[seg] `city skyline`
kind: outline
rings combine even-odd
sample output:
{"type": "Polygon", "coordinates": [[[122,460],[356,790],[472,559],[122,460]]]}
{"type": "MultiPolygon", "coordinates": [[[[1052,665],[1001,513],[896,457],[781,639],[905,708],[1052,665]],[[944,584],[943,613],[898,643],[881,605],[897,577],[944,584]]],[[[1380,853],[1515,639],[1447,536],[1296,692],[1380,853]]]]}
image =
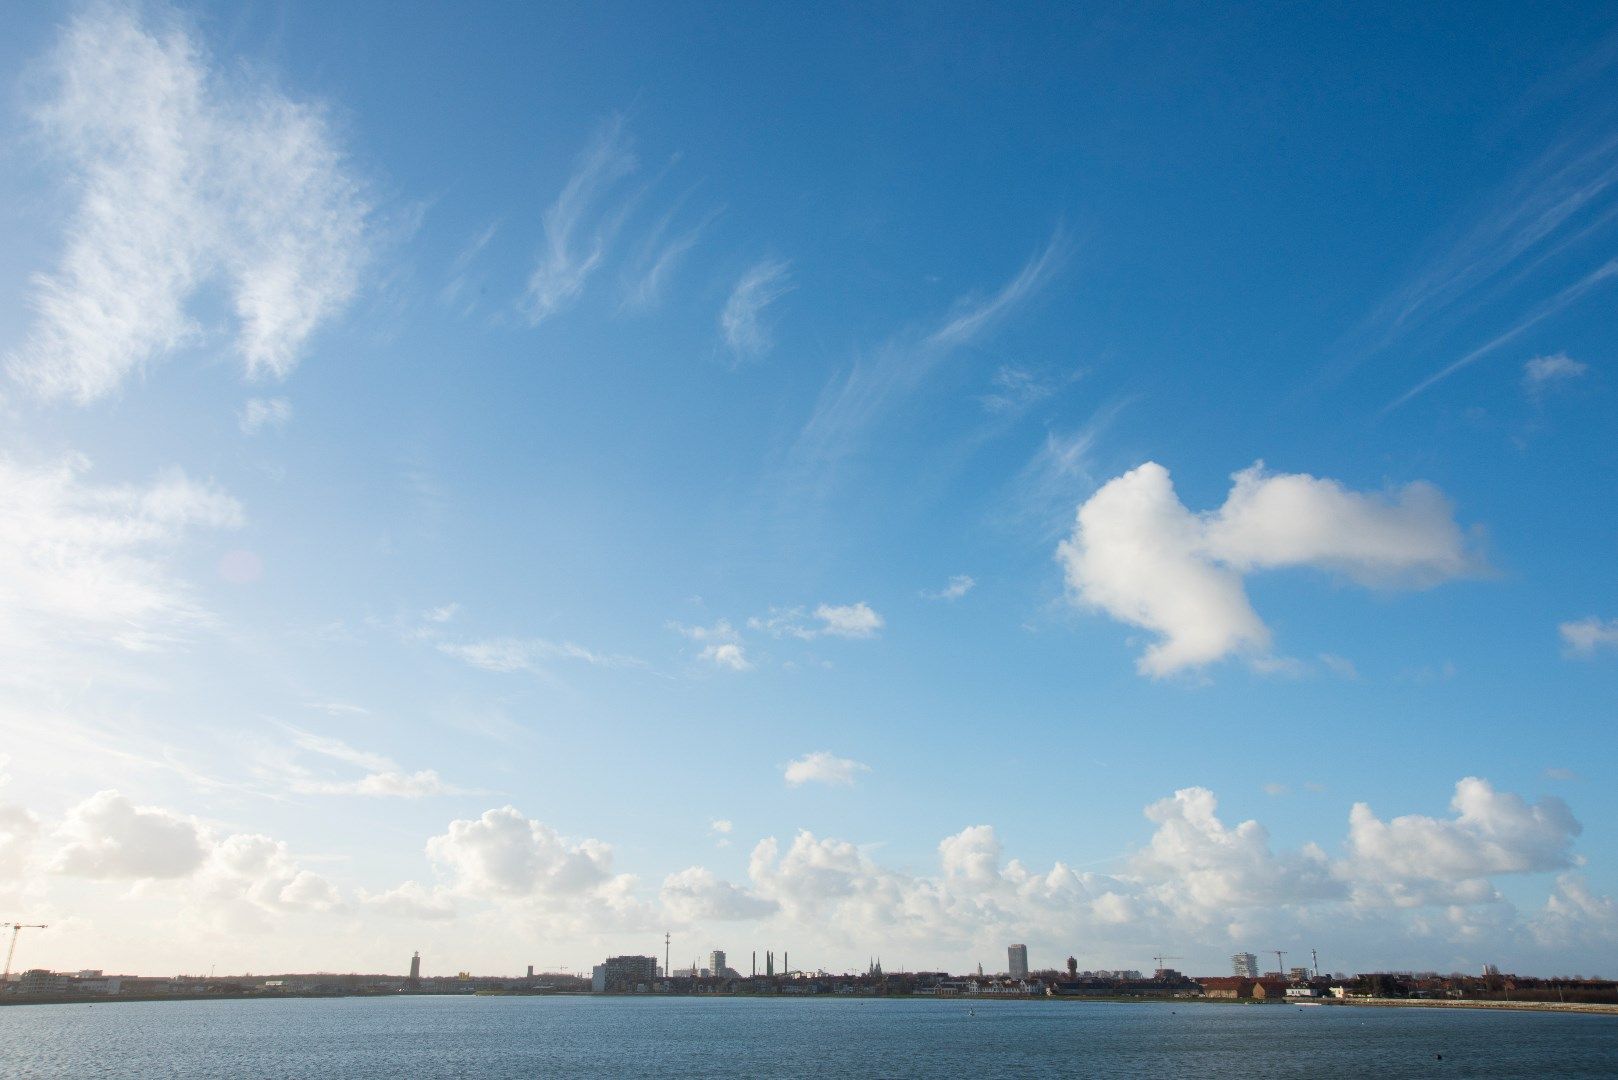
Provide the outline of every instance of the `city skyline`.
{"type": "Polygon", "coordinates": [[[1523,13],[1505,3],[1416,12],[890,9],[625,4],[390,11],[370,5],[87,2],[15,6],[0,17],[0,670],[0,917],[22,924],[18,968],[126,971],[394,970],[411,952],[470,971],[572,969],[645,952],[667,966],[789,954],[822,970],[974,970],[978,964],[1141,971],[1152,956],[1223,977],[1242,955],[1317,949],[1340,971],[1618,971],[1618,433],[1611,310],[1618,271],[1618,15],[1596,5],[1523,13]]]}

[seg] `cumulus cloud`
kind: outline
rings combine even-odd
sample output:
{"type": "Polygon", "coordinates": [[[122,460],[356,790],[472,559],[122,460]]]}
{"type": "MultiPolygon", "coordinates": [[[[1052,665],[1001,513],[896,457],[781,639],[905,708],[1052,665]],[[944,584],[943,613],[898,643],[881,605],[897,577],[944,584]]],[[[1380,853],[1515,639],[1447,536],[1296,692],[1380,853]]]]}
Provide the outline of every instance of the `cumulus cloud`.
{"type": "Polygon", "coordinates": [[[236,834],[228,837],[214,846],[208,862],[199,876],[199,882],[206,891],[222,899],[239,898],[268,911],[324,911],[336,906],[340,900],[336,888],[323,877],[299,866],[285,843],[263,835],[236,834]]]}
{"type": "Polygon", "coordinates": [[[1558,628],[1565,647],[1571,655],[1587,658],[1592,656],[1602,648],[1618,649],[1618,619],[1602,619],[1592,616],[1581,620],[1564,622],[1558,628]]]}
{"type": "Polygon", "coordinates": [[[854,639],[874,638],[885,625],[884,618],[866,603],[862,601],[846,605],[819,604],[810,616],[803,608],[773,609],[767,617],[753,617],[748,620],[749,628],[779,637],[788,636],[808,640],[824,636],[833,636],[854,639]]]}
{"type": "Polygon", "coordinates": [[[968,575],[962,574],[951,576],[945,587],[937,591],[923,594],[928,598],[954,601],[963,597],[976,586],[975,579],[968,575]]]}
{"type": "Polygon", "coordinates": [[[607,884],[612,878],[612,848],[594,839],[571,841],[543,823],[529,819],[512,806],[487,811],[475,820],[453,820],[445,833],[428,840],[427,855],[451,875],[457,891],[472,896],[513,898],[552,895],[579,895],[607,884]]]}
{"type": "Polygon", "coordinates": [[[735,671],[749,671],[753,666],[747,656],[739,635],[727,620],[721,619],[711,626],[689,626],[671,622],[670,627],[686,637],[703,645],[698,658],[719,667],[735,671]]]}
{"type": "Polygon", "coordinates": [[[1582,873],[1568,872],[1558,876],[1553,890],[1544,907],[1532,924],[1532,934],[1540,944],[1555,947],[1577,946],[1586,948],[1618,942],[1618,903],[1612,897],[1596,893],[1582,873]]]}
{"type": "Polygon", "coordinates": [[[807,754],[788,763],[784,769],[784,778],[789,785],[798,786],[808,783],[818,783],[836,786],[852,786],[859,775],[870,770],[869,766],[854,760],[838,757],[824,750],[807,754]]]}
{"type": "Polygon", "coordinates": [[[749,268],[735,284],[720,317],[720,324],[725,342],[734,355],[740,359],[759,357],[769,351],[773,343],[770,331],[764,320],[765,311],[793,288],[790,275],[790,262],[765,260],[749,268]]]}
{"type": "Polygon", "coordinates": [[[770,836],[753,846],[744,881],[728,881],[703,866],[692,866],[662,878],[655,907],[635,900],[634,878],[613,872],[610,849],[596,840],[574,841],[508,807],[454,824],[427,847],[446,883],[429,890],[410,881],[386,894],[360,893],[362,905],[405,917],[440,918],[462,903],[514,904],[546,925],[591,933],[609,925],[655,934],[671,920],[682,925],[754,920],[824,955],[864,956],[871,940],[956,961],[1003,952],[1005,940],[1027,940],[1048,957],[1064,955],[1074,941],[1093,941],[1121,967],[1135,952],[1146,956],[1167,934],[1212,958],[1259,938],[1339,926],[1338,949],[1357,927],[1375,926],[1375,944],[1524,940],[1595,941],[1612,932],[1612,900],[1594,894],[1570,868],[1569,844],[1579,827],[1555,799],[1533,804],[1469,778],[1457,784],[1453,816],[1439,819],[1414,816],[1379,822],[1355,807],[1341,857],[1330,857],[1317,843],[1279,849],[1260,822],[1222,820],[1214,792],[1191,786],[1150,804],[1143,813],[1152,830],[1144,846],[1106,860],[1110,873],[1083,871],[1060,861],[1040,870],[1008,856],[995,829],[986,823],[966,826],[938,841],[935,865],[912,869],[883,864],[872,846],[801,830],[784,843],[770,836]],[[1518,914],[1493,888],[1491,877],[1559,872],[1563,872],[1544,911],[1518,914]]]}
{"type": "Polygon", "coordinates": [[[183,886],[184,894],[210,911],[237,902],[265,912],[331,909],[340,901],[335,887],[326,879],[300,866],[285,843],[260,834],[233,834],[220,837],[201,823],[163,808],[139,806],[121,793],[111,790],[99,792],[70,809],[53,834],[57,849],[48,869],[54,874],[98,880],[168,882],[183,886]]]}
{"type": "Polygon", "coordinates": [[[206,618],[188,590],[167,568],[167,559],[193,529],[235,529],[244,521],[240,504],[212,484],[195,482],[176,469],[145,485],[93,485],[84,479],[90,464],[80,457],[43,467],[31,467],[0,457],[0,643],[11,649],[33,648],[44,642],[106,642],[130,650],[150,649],[174,640],[206,618]]]}
{"type": "Polygon", "coordinates": [[[748,890],[718,879],[712,872],[702,867],[693,866],[665,878],[660,891],[660,899],[665,909],[676,919],[689,922],[706,920],[732,921],[762,918],[776,912],[779,906],[775,901],[758,896],[748,890]]]}
{"type": "Polygon", "coordinates": [[[1229,828],[1217,815],[1217,801],[1212,790],[1193,786],[1149,806],[1144,813],[1157,827],[1148,846],[1133,858],[1130,869],[1147,887],[1148,892],[1182,917],[1200,921],[1237,909],[1336,898],[1345,895],[1342,885],[1333,878],[1327,854],[1314,845],[1280,856],[1271,850],[1267,829],[1252,819],[1229,828]]]}
{"type": "Polygon", "coordinates": [[[1068,585],[1077,602],[1159,635],[1138,662],[1141,672],[1157,677],[1219,660],[1235,652],[1265,658],[1270,650],[1270,631],[1251,606],[1244,585],[1244,575],[1263,569],[1304,566],[1330,571],[1367,586],[1424,587],[1476,571],[1478,564],[1454,520],[1451,506],[1436,488],[1418,481],[1386,495],[1355,494],[1333,481],[1300,474],[1269,474],[1261,463],[1234,475],[1232,490],[1220,510],[1196,515],[1180,503],[1167,470],[1151,461],[1107,483],[1079,508],[1072,535],[1057,547],[1068,585]]]}
{"type": "Polygon", "coordinates": [[[357,899],[367,910],[394,917],[427,920],[447,920],[455,917],[456,911],[453,899],[441,889],[425,887],[414,881],[407,881],[391,889],[378,893],[371,893],[361,889],[357,899]]]}
{"type": "Polygon", "coordinates": [[[605,124],[579,156],[567,184],[543,215],[544,239],[539,259],[527,285],[526,307],[529,320],[535,325],[573,305],[583,292],[585,285],[601,264],[622,221],[622,211],[610,214],[601,212],[602,199],[638,167],[619,116],[605,124]]]}
{"type": "Polygon", "coordinates": [[[1587,373],[1589,365],[1573,359],[1564,352],[1534,357],[1525,363],[1523,377],[1525,386],[1532,396],[1542,393],[1551,386],[1565,383],[1581,377],[1587,373]]]}
{"type": "Polygon", "coordinates": [[[79,201],[67,224],[66,247],[55,270],[34,278],[32,330],[7,363],[11,373],[44,395],[88,402],[113,390],[130,373],[212,332],[201,300],[215,289],[223,293],[234,313],[235,349],[248,376],[283,378],[295,367],[311,335],[349,304],[367,257],[369,207],[320,106],[293,100],[265,81],[245,77],[236,65],[214,64],[200,44],[172,17],[160,26],[144,26],[133,9],[109,3],[94,5],[70,20],[50,61],[48,96],[34,117],[62,165],[79,201]]]}
{"type": "Polygon", "coordinates": [[[71,876],[105,879],[177,878],[187,876],[201,867],[209,854],[204,832],[198,824],[162,809],[138,807],[124,795],[109,790],[101,792],[72,808],[58,831],[62,841],[52,871],[71,876]]]}
{"type": "Polygon", "coordinates": [[[1458,782],[1451,802],[1454,818],[1407,815],[1383,822],[1366,803],[1356,803],[1351,810],[1348,841],[1349,857],[1338,872],[1353,883],[1360,898],[1368,902],[1382,901],[1401,906],[1454,897],[1475,901],[1493,896],[1486,879],[1494,875],[1564,870],[1572,865],[1571,845],[1583,828],[1563,801],[1550,795],[1531,805],[1514,793],[1496,791],[1487,781],[1470,776],[1458,782]]]}
{"type": "Polygon", "coordinates": [[[285,426],[291,420],[292,410],[290,402],[284,398],[251,398],[245,404],[239,416],[239,428],[245,434],[251,435],[267,429],[277,429],[285,426]]]}

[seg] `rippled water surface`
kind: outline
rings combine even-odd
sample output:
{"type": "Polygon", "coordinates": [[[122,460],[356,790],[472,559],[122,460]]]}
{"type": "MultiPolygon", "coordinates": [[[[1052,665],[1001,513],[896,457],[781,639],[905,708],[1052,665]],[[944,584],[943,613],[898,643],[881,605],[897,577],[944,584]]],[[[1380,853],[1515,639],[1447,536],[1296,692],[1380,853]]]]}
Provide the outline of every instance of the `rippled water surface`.
{"type": "Polygon", "coordinates": [[[10,1077],[531,1077],[563,1074],[752,1077],[775,1075],[914,1077],[948,1075],[1244,1078],[1310,1076],[1618,1077],[1618,1017],[1395,1008],[1182,1005],[1014,1001],[993,1002],[876,1000],[642,999],[571,997],[406,997],[402,998],[73,1004],[0,1008],[0,1070],[10,1077]]]}

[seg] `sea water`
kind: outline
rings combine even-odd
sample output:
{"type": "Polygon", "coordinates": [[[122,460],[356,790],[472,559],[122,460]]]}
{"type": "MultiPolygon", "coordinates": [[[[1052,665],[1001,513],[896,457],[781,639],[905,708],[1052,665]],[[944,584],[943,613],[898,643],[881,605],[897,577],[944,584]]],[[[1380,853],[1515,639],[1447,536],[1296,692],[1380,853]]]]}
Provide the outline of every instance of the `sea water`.
{"type": "Polygon", "coordinates": [[[402,997],[60,1004],[0,1007],[0,1073],[23,1077],[214,1078],[657,1076],[748,1077],[813,1075],[818,1077],[1065,1076],[1241,1078],[1294,1077],[1618,1077],[1618,1016],[1414,1008],[969,1000],[406,996],[402,997]]]}

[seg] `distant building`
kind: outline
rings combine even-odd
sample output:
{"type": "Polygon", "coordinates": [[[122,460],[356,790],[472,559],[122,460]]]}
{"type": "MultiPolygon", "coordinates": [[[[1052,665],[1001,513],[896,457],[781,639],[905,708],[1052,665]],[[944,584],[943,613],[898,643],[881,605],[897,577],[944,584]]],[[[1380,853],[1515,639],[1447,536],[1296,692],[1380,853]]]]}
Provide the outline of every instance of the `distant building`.
{"type": "Polygon", "coordinates": [[[649,987],[657,979],[657,962],[655,956],[627,955],[608,958],[602,967],[604,982],[603,990],[632,992],[643,986],[649,987]]]}
{"type": "Polygon", "coordinates": [[[1233,976],[1249,979],[1256,979],[1259,975],[1257,955],[1248,952],[1236,953],[1231,958],[1233,976]]]}
{"type": "Polygon", "coordinates": [[[723,950],[713,950],[709,957],[709,969],[714,977],[724,977],[727,967],[727,956],[723,950]]]}
{"type": "Polygon", "coordinates": [[[1023,944],[1014,944],[1008,947],[1009,969],[1009,975],[1014,979],[1025,979],[1029,973],[1027,947],[1023,944]]]}
{"type": "Polygon", "coordinates": [[[419,982],[421,962],[419,950],[412,955],[409,972],[409,979],[412,984],[419,982]]]}
{"type": "Polygon", "coordinates": [[[1066,961],[1068,976],[1070,980],[1077,978],[1078,965],[1075,957],[1071,956],[1066,961]]]}
{"type": "Polygon", "coordinates": [[[1295,983],[1306,983],[1310,980],[1311,972],[1308,967],[1298,966],[1289,969],[1288,974],[1289,980],[1295,983]]]}

